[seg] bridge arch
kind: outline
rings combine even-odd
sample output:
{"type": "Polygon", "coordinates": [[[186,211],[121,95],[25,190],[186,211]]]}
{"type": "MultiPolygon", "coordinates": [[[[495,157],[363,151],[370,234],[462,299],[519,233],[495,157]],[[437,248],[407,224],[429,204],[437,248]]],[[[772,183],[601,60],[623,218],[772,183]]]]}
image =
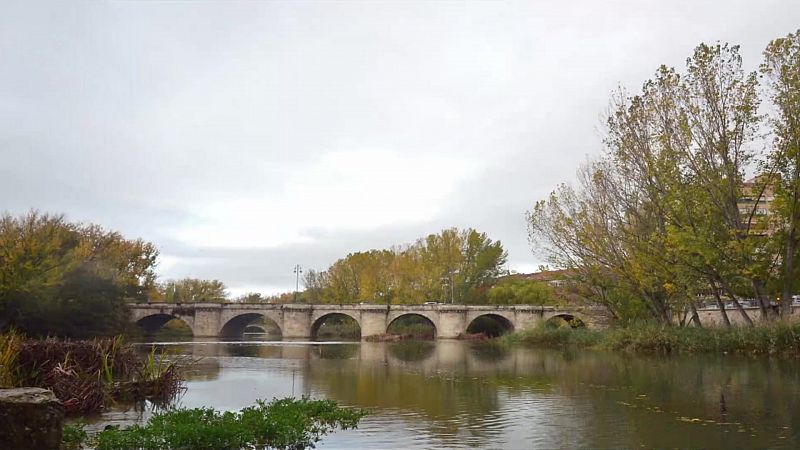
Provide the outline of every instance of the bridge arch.
{"type": "Polygon", "coordinates": [[[406,320],[415,318],[428,325],[432,328],[433,332],[432,338],[436,338],[439,332],[436,319],[431,317],[424,311],[415,311],[413,312],[405,312],[395,315],[389,320],[387,322],[386,333],[390,333],[392,326],[398,324],[398,321],[406,320]]]}
{"type": "Polygon", "coordinates": [[[242,337],[244,332],[248,327],[255,326],[262,329],[266,328],[258,324],[253,323],[260,319],[267,321],[282,335],[283,331],[280,325],[273,319],[267,315],[255,312],[248,312],[239,314],[232,317],[220,328],[219,337],[230,338],[242,337]]]}
{"type": "Polygon", "coordinates": [[[556,314],[548,318],[545,322],[547,326],[558,327],[582,328],[586,328],[587,326],[585,321],[577,315],[573,314],[565,313],[559,313],[561,314],[556,314]]]}
{"type": "Polygon", "coordinates": [[[313,339],[319,338],[320,329],[328,320],[333,319],[346,322],[349,321],[355,322],[358,328],[358,335],[353,337],[361,339],[362,325],[359,318],[345,311],[332,311],[330,312],[324,312],[318,315],[316,315],[311,325],[310,332],[310,337],[313,339]]]}
{"type": "Polygon", "coordinates": [[[251,323],[244,328],[245,333],[249,332],[264,333],[264,334],[268,333],[268,331],[263,325],[259,324],[255,324],[251,323]]]}
{"type": "Polygon", "coordinates": [[[494,313],[487,313],[479,315],[469,322],[466,329],[466,333],[483,333],[489,337],[495,337],[515,331],[513,321],[503,315],[494,313]]]}
{"type": "Polygon", "coordinates": [[[151,335],[156,333],[168,322],[172,320],[179,320],[185,324],[191,331],[194,336],[195,333],[192,324],[181,317],[176,315],[159,312],[160,313],[151,314],[140,318],[136,321],[136,325],[143,330],[146,334],[151,335]]]}

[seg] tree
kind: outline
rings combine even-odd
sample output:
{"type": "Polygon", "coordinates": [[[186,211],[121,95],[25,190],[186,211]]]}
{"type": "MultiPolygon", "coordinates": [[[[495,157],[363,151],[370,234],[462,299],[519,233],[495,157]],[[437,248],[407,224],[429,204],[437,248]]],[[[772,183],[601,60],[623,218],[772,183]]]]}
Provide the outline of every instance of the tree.
{"type": "Polygon", "coordinates": [[[263,297],[260,293],[250,292],[239,296],[234,299],[234,302],[245,303],[266,303],[268,298],[263,297]]]}
{"type": "Polygon", "coordinates": [[[519,278],[511,278],[500,282],[492,286],[487,293],[487,297],[490,304],[502,305],[517,304],[540,305],[549,305],[557,303],[553,290],[548,284],[538,281],[519,278]]]}
{"type": "Polygon", "coordinates": [[[207,280],[191,278],[186,278],[179,280],[170,280],[160,285],[159,287],[163,300],[168,303],[202,303],[200,302],[215,303],[223,302],[227,299],[226,287],[220,280],[207,280]]]}
{"type": "Polygon", "coordinates": [[[449,299],[452,292],[454,301],[472,303],[486,301],[485,293],[491,283],[500,272],[507,256],[500,242],[494,242],[484,234],[471,229],[463,230],[452,228],[417,240],[412,246],[352,253],[332,264],[326,271],[320,272],[310,270],[305,277],[306,295],[313,301],[328,303],[376,302],[388,304],[397,303],[420,303],[432,299],[449,299]]]}
{"type": "Polygon", "coordinates": [[[127,240],[118,233],[105,230],[97,226],[69,223],[60,215],[51,215],[32,211],[23,216],[15,217],[5,213],[0,220],[0,329],[14,327],[33,335],[46,335],[81,336],[117,334],[127,326],[126,302],[143,300],[152,287],[157,251],[153,245],[140,240],[127,240]]]}
{"type": "Polygon", "coordinates": [[[683,76],[674,69],[661,66],[653,79],[646,81],[639,95],[615,94],[607,121],[606,154],[581,168],[577,188],[562,185],[545,201],[538,202],[528,215],[530,240],[541,248],[556,267],[571,268],[576,278],[594,286],[589,291],[595,300],[613,309],[620,305],[606,295],[612,285],[617,299],[640,298],[654,320],[671,324],[674,312],[689,309],[696,324],[700,325],[694,302],[698,293],[713,292],[726,320],[722,295],[730,298],[746,321],[752,323],[737,298],[745,280],[750,280],[755,291],[769,275],[768,241],[753,235],[754,215],[740,210],[745,171],[752,167],[756,155],[751,148],[759,124],[756,74],[743,72],[737,46],[700,44],[688,61],[683,76]]]}
{"type": "Polygon", "coordinates": [[[799,275],[795,264],[800,244],[800,168],[800,30],[783,37],[771,41],[764,52],[764,60],[760,71],[767,81],[767,94],[772,102],[775,112],[771,120],[773,139],[773,147],[769,155],[769,162],[777,176],[770,180],[775,189],[775,211],[780,217],[780,225],[776,231],[776,236],[784,250],[782,256],[781,314],[785,316],[791,313],[791,298],[795,288],[795,281],[799,275]]]}

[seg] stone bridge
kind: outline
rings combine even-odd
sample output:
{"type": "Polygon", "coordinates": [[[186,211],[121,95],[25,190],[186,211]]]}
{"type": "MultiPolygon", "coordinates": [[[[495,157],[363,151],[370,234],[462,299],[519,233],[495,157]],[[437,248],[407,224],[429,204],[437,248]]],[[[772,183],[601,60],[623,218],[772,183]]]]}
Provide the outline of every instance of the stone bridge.
{"type": "Polygon", "coordinates": [[[596,307],[568,308],[516,305],[503,306],[485,305],[455,305],[445,304],[423,305],[388,305],[366,304],[344,305],[214,303],[169,304],[165,303],[144,304],[129,304],[131,319],[148,332],[155,332],[168,321],[177,318],[186,323],[196,337],[229,337],[240,336],[245,328],[257,319],[264,318],[274,323],[280,330],[283,338],[314,338],[323,322],[331,316],[342,315],[350,317],[359,325],[362,337],[386,333],[391,323],[403,316],[421,316],[434,327],[436,338],[454,338],[465,331],[478,317],[489,317],[507,331],[530,329],[552,318],[575,319],[589,328],[604,328],[610,321],[605,309],[596,307]]]}

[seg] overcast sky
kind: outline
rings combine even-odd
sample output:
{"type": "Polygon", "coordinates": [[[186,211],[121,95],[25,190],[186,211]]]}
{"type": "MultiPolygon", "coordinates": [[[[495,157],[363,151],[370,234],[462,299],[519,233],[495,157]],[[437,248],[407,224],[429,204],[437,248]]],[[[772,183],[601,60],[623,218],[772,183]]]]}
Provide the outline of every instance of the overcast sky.
{"type": "Polygon", "coordinates": [[[602,118],[612,90],[619,85],[634,90],[663,63],[679,67],[698,42],[726,41],[741,44],[747,67],[756,68],[767,41],[800,28],[799,0],[436,2],[328,2],[219,1],[0,2],[0,209],[19,215],[32,208],[66,214],[70,220],[94,222],[155,243],[161,251],[161,279],[191,277],[222,279],[234,294],[250,291],[272,293],[294,289],[293,265],[321,269],[350,252],[402,244],[449,226],[473,227],[502,242],[509,253],[509,269],[531,272],[541,260],[528,246],[524,212],[562,181],[572,181],[577,165],[601,151],[602,118]]]}

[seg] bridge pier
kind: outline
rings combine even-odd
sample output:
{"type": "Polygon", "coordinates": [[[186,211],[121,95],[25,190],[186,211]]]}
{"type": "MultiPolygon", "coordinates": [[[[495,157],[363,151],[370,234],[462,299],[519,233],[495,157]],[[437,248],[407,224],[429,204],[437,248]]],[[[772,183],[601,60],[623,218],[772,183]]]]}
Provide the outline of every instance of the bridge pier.
{"type": "Polygon", "coordinates": [[[216,337],[220,335],[221,329],[220,320],[222,312],[222,307],[218,304],[199,305],[199,304],[195,309],[192,330],[196,337],[216,337]]]}
{"type": "Polygon", "coordinates": [[[369,336],[379,335],[386,332],[388,325],[387,321],[389,309],[389,307],[380,305],[363,305],[366,306],[371,306],[371,308],[365,308],[361,310],[361,318],[360,322],[362,338],[369,336]]]}
{"type": "Polygon", "coordinates": [[[437,338],[448,339],[452,339],[457,338],[460,334],[465,333],[469,323],[467,320],[467,307],[460,305],[443,305],[437,312],[438,315],[437,338]]]}
{"type": "Polygon", "coordinates": [[[283,310],[283,322],[279,324],[284,338],[308,338],[312,337],[311,329],[312,325],[311,320],[313,309],[310,305],[284,305],[286,306],[283,310]]]}

